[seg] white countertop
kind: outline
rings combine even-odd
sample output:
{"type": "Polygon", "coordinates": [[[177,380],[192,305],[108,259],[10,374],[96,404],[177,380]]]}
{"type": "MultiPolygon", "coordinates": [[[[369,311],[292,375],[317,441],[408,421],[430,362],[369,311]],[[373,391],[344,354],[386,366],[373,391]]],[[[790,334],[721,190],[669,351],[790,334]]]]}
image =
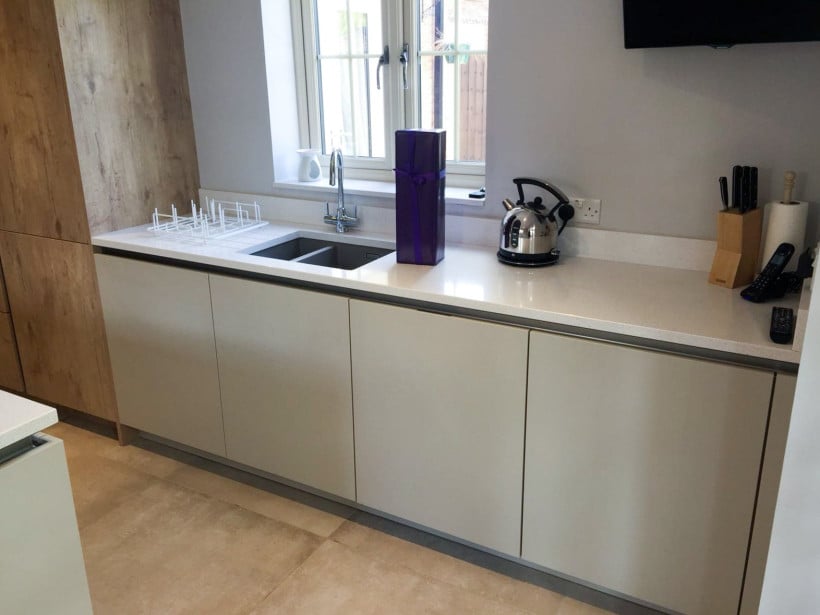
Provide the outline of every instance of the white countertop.
{"type": "MultiPolygon", "coordinates": [[[[397,264],[394,253],[352,271],[348,271],[254,256],[242,252],[301,230],[327,232],[327,227],[306,227],[277,222],[256,230],[206,244],[197,241],[157,235],[141,226],[93,237],[94,246],[116,249],[345,289],[484,312],[505,317],[529,319],[561,327],[576,327],[605,333],[795,364],[799,363],[800,353],[789,345],[775,345],[768,337],[772,303],[754,305],[740,298],[738,289],[731,290],[707,284],[707,274],[702,272],[575,257],[563,258],[557,266],[531,269],[513,267],[498,263],[493,247],[447,244],[443,261],[435,266],[397,264]]],[[[330,233],[332,240],[371,240],[374,246],[393,237],[353,232],[340,236],[330,233]]],[[[794,293],[773,303],[798,310],[799,296],[794,293]]]]}
{"type": "Polygon", "coordinates": [[[5,391],[0,391],[0,449],[13,444],[58,422],[58,416],[55,408],[33,401],[5,391]]]}

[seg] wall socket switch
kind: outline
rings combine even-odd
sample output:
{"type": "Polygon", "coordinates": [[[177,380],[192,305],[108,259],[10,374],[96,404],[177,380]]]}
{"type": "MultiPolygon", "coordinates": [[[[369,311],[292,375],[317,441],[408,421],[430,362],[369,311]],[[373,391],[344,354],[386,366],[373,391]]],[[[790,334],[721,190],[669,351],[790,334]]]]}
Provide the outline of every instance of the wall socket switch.
{"type": "Polygon", "coordinates": [[[571,198],[570,201],[575,210],[575,219],[578,223],[594,225],[600,225],[601,199],[571,198]]]}

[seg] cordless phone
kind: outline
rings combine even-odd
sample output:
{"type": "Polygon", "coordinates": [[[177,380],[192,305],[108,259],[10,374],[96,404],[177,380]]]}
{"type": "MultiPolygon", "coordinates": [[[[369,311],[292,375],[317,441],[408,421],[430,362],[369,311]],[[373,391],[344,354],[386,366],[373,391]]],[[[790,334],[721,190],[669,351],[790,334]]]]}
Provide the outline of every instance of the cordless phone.
{"type": "Polygon", "coordinates": [[[757,303],[763,302],[775,295],[779,278],[793,254],[795,249],[793,245],[788,243],[782,243],[778,247],[763,270],[750,286],[741,291],[741,296],[745,299],[757,303]]]}

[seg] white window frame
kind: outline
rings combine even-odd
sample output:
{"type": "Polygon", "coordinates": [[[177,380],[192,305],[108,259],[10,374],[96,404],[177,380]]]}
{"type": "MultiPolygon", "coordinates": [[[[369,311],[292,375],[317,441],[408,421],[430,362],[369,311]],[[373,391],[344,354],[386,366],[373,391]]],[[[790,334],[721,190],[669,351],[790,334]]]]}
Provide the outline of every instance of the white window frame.
{"type": "MultiPolygon", "coordinates": [[[[419,30],[419,0],[382,0],[383,29],[390,54],[390,64],[382,68],[382,84],[385,100],[385,158],[348,157],[345,161],[347,177],[379,181],[393,181],[392,167],[395,159],[394,130],[415,125],[420,116],[418,88],[419,69],[417,37],[419,30]],[[407,78],[411,88],[404,91],[399,56],[404,41],[410,44],[407,78]]],[[[291,0],[291,12],[293,32],[300,142],[300,147],[320,149],[322,141],[319,110],[319,89],[315,56],[315,20],[313,0],[291,0]]],[[[448,185],[478,187],[484,184],[485,162],[449,162],[448,167],[448,185]]],[[[329,157],[322,155],[323,164],[328,165],[329,157]]]]}

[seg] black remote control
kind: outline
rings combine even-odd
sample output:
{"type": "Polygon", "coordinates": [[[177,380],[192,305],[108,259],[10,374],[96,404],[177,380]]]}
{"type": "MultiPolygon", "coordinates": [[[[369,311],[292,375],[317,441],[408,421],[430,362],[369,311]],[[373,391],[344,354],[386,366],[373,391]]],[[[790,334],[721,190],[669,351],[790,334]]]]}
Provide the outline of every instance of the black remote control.
{"type": "Polygon", "coordinates": [[[780,307],[776,306],[772,308],[772,313],[770,329],[770,337],[772,341],[778,344],[787,344],[791,342],[793,336],[795,323],[794,311],[790,308],[780,307]]]}

